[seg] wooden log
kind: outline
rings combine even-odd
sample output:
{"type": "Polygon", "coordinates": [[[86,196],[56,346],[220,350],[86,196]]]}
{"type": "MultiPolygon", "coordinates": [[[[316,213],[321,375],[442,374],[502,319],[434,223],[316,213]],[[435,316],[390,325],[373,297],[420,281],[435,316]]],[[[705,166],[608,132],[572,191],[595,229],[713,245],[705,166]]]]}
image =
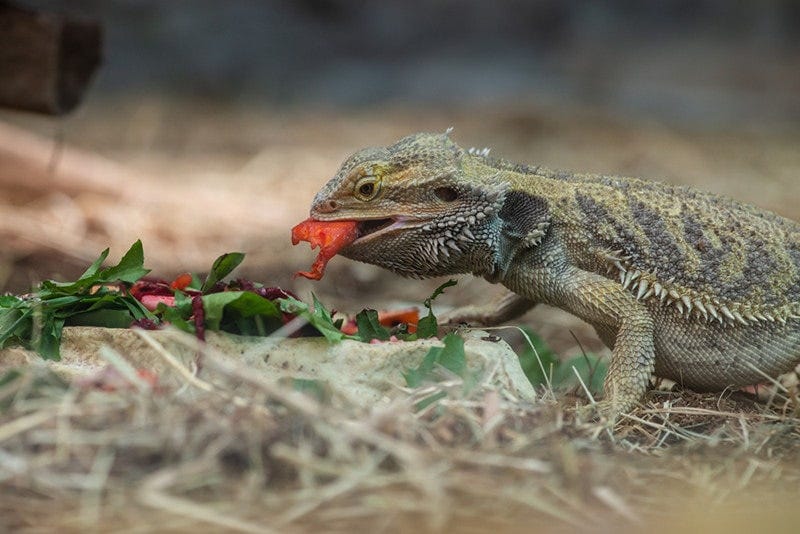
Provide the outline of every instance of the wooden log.
{"type": "Polygon", "coordinates": [[[0,0],[0,105],[16,109],[34,111],[52,115],[62,115],[74,109],[81,100],[95,71],[102,59],[102,33],[99,22],[80,20],[63,15],[24,9],[0,0]]]}

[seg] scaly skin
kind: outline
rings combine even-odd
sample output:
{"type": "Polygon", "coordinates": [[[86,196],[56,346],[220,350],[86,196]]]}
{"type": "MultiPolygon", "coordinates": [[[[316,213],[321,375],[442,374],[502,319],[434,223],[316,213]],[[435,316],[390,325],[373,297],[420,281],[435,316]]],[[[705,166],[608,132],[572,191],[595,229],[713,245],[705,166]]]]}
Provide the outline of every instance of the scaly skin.
{"type": "Polygon", "coordinates": [[[791,370],[800,360],[800,225],[769,212],[722,197],[688,188],[631,178],[570,173],[520,165],[488,157],[488,151],[461,150],[446,134],[413,134],[388,147],[364,149],[349,158],[313,201],[311,215],[314,219],[373,221],[360,224],[360,237],[341,251],[344,256],[387,268],[405,276],[422,277],[471,273],[512,290],[492,306],[468,307],[452,319],[494,324],[514,318],[539,302],[564,309],[591,324],[612,353],[602,410],[611,415],[632,409],[644,394],[652,372],[696,390],[716,390],[755,383],[791,370]]]}

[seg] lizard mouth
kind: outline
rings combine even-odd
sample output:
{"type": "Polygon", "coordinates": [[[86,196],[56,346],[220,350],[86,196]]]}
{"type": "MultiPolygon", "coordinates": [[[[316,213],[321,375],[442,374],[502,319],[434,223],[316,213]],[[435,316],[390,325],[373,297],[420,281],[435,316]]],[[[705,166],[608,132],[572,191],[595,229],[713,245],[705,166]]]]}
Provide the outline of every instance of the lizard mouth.
{"type": "Polygon", "coordinates": [[[357,226],[358,235],[354,243],[364,242],[375,237],[393,232],[419,227],[424,221],[419,219],[406,217],[408,216],[397,215],[389,218],[375,219],[367,219],[358,221],[357,226]]]}
{"type": "Polygon", "coordinates": [[[377,233],[392,226],[396,221],[392,218],[386,218],[382,219],[366,220],[359,221],[357,225],[358,235],[358,239],[377,233]]]}

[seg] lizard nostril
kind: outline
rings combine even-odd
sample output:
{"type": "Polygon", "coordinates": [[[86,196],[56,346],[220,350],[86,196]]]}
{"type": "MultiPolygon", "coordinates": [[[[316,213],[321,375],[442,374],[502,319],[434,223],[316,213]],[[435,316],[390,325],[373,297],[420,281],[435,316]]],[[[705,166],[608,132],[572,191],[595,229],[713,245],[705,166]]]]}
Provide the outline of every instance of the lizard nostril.
{"type": "Polygon", "coordinates": [[[339,207],[339,203],[334,200],[327,200],[316,205],[315,207],[316,211],[323,213],[331,213],[337,211],[339,207]]]}

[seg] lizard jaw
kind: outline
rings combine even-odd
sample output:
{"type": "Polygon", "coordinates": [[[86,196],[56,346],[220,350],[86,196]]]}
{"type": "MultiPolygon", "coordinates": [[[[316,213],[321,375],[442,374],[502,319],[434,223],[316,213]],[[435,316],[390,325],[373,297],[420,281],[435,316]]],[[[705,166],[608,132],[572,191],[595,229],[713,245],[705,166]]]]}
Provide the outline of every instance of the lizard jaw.
{"type": "Polygon", "coordinates": [[[383,218],[381,219],[376,219],[362,220],[357,222],[358,239],[377,233],[395,224],[395,218],[383,218]]]}
{"type": "Polygon", "coordinates": [[[403,216],[394,216],[394,217],[379,219],[369,219],[358,221],[358,237],[352,243],[360,243],[397,230],[407,229],[419,226],[423,221],[407,218],[403,216]]]}

